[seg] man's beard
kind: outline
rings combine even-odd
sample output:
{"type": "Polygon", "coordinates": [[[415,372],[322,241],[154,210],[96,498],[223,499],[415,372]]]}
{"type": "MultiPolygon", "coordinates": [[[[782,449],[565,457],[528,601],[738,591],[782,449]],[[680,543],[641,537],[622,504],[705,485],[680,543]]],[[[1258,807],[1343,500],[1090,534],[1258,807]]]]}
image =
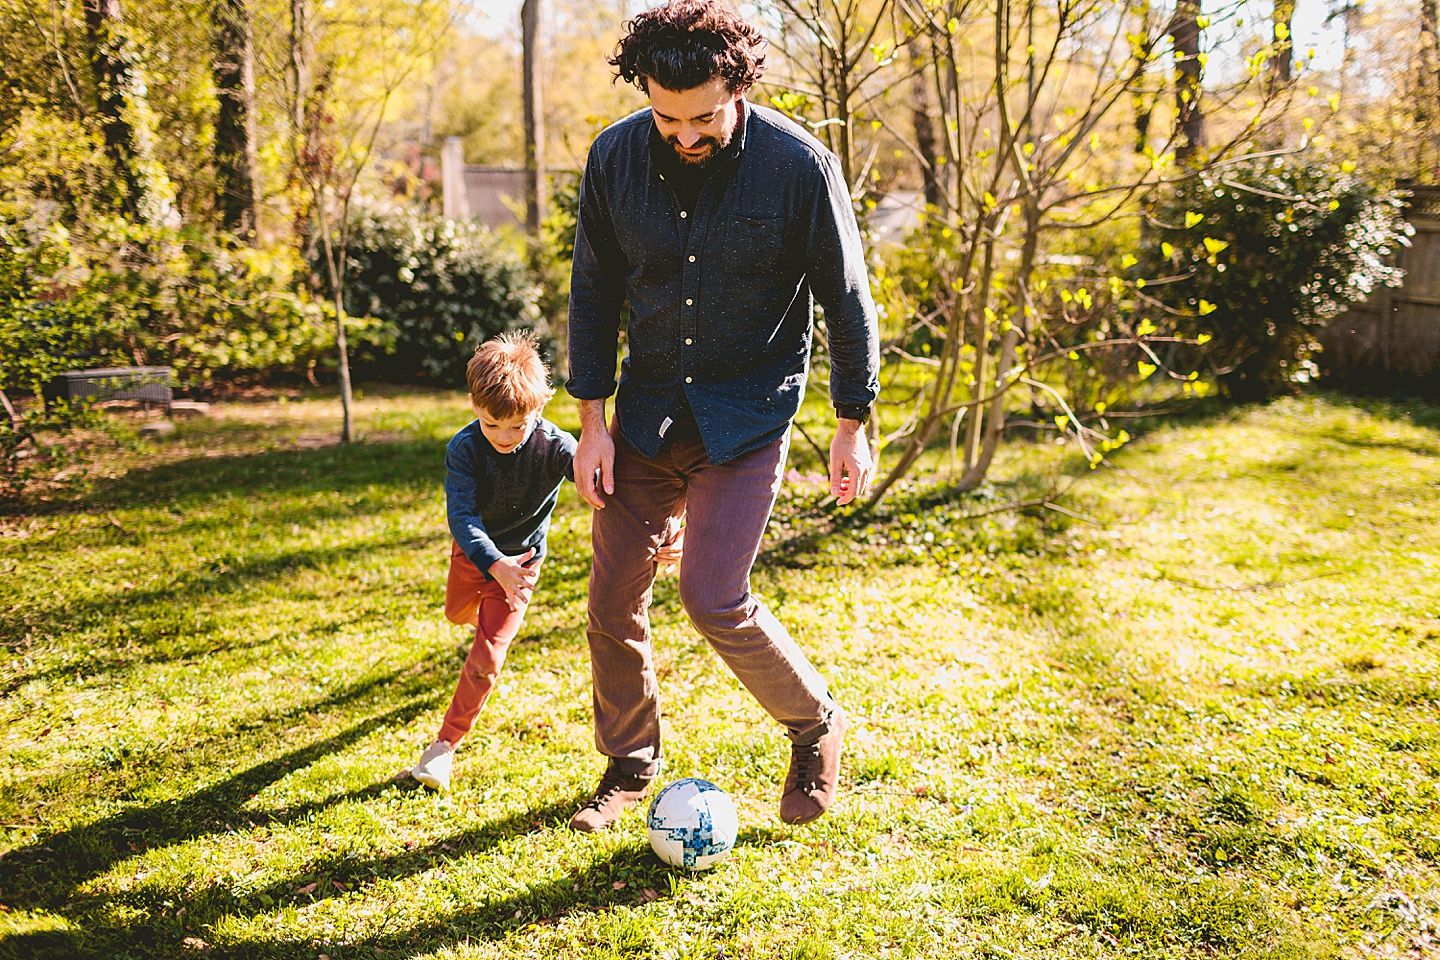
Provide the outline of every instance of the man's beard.
{"type": "Polygon", "coordinates": [[[682,164],[693,167],[702,167],[714,159],[730,142],[733,136],[733,131],[720,137],[701,137],[694,145],[692,149],[704,147],[708,149],[702,156],[688,155],[682,149],[677,136],[665,137],[666,141],[682,164]]]}

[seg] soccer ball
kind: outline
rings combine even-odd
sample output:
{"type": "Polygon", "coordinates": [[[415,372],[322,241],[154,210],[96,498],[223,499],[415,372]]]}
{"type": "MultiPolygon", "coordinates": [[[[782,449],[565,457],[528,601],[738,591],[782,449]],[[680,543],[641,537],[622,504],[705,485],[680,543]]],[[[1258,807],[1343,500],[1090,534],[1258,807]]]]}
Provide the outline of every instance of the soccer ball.
{"type": "Polygon", "coordinates": [[[733,847],[738,829],[736,812],[729,796],[717,786],[703,779],[685,778],[666,785],[654,798],[650,805],[647,820],[649,840],[657,856],[665,863],[696,871],[708,869],[724,859],[733,847]]]}

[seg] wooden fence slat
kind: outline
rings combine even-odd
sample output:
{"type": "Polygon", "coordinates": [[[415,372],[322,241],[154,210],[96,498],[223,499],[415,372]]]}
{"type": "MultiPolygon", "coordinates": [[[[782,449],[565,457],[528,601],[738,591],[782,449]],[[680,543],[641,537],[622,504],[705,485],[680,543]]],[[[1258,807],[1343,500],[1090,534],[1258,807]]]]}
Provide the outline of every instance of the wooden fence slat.
{"type": "Polygon", "coordinates": [[[1401,288],[1381,288],[1328,324],[1318,335],[1322,350],[1318,363],[1327,382],[1366,389],[1417,389],[1426,393],[1440,393],[1440,188],[1403,184],[1412,194],[1405,212],[1415,230],[1410,247],[1397,250],[1396,262],[1406,273],[1401,288]]]}

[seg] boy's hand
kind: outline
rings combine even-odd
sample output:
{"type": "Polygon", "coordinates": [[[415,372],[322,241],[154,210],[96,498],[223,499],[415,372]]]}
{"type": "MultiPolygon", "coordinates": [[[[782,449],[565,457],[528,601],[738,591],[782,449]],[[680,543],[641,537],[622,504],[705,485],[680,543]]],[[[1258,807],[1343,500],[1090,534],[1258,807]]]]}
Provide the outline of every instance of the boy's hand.
{"type": "Polygon", "coordinates": [[[505,557],[492,564],[488,571],[490,575],[504,589],[508,603],[512,610],[520,608],[529,603],[538,579],[538,567],[528,567],[523,565],[535,556],[536,550],[532,548],[524,554],[513,557],[505,557]]]}
{"type": "Polygon", "coordinates": [[[577,489],[582,499],[597,509],[603,509],[605,504],[600,491],[609,494],[614,494],[614,466],[615,452],[614,441],[605,423],[605,400],[585,400],[580,403],[582,429],[573,462],[574,476],[577,489]]]}
{"type": "MultiPolygon", "coordinates": [[[[677,575],[683,552],[684,530],[683,525],[678,527],[673,537],[665,541],[655,551],[655,562],[662,568],[672,568],[677,575]]],[[[661,572],[662,577],[671,571],[666,569],[661,572]]]]}

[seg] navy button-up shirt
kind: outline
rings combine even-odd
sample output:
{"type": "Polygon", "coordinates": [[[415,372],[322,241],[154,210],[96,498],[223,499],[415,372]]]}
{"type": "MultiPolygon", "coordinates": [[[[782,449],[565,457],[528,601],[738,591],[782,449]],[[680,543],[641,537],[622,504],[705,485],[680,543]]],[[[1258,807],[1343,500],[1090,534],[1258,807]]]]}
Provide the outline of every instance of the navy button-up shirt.
{"type": "Polygon", "coordinates": [[[624,437],[647,458],[658,453],[682,392],[694,413],[710,462],[719,464],[783,437],[802,400],[809,361],[815,301],[824,309],[831,360],[831,399],[837,410],[858,417],[878,396],[878,333],[857,224],[837,158],[806,132],[778,112],[742,101],[735,151],[717,161],[692,210],[683,208],[665,178],[650,109],[640,111],[604,130],[592,145],[581,185],[569,312],[569,393],[580,400],[604,399],[617,392],[615,373],[622,308],[628,299],[628,353],[620,369],[617,410],[624,437]]]}

